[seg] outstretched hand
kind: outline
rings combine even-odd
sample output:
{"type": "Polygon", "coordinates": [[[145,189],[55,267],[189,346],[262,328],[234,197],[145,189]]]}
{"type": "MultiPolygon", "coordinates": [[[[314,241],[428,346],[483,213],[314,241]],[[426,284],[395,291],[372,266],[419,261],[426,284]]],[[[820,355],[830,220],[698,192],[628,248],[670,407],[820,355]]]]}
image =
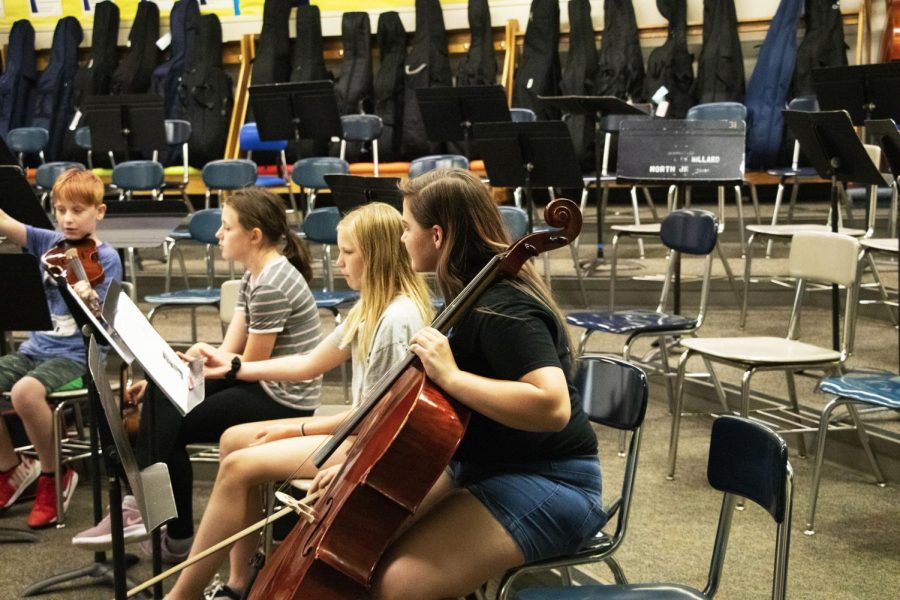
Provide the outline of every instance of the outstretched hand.
{"type": "Polygon", "coordinates": [[[451,351],[448,338],[436,329],[427,326],[414,335],[410,341],[409,349],[416,354],[421,361],[429,378],[439,386],[444,387],[446,383],[452,379],[459,370],[451,351]]]}

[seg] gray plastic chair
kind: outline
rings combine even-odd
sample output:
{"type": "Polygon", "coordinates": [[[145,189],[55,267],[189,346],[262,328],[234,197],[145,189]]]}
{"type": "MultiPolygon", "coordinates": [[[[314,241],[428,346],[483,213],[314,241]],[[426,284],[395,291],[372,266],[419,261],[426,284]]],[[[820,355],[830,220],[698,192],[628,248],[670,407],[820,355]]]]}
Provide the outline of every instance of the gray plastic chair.
{"type": "Polygon", "coordinates": [[[411,161],[408,171],[409,178],[414,178],[436,169],[456,168],[465,169],[469,169],[469,161],[465,156],[456,154],[440,154],[420,157],[411,161]]]}
{"type": "Polygon", "coordinates": [[[164,184],[164,169],[159,162],[146,160],[124,161],[114,167],[112,175],[112,185],[120,190],[120,199],[131,198],[133,191],[151,191],[152,199],[157,199],[160,190],[164,184]]]}
{"type": "Polygon", "coordinates": [[[89,169],[93,169],[92,156],[92,149],[91,132],[89,126],[82,126],[77,128],[74,135],[75,144],[80,148],[86,151],[87,161],[87,165],[89,169]]]}
{"type": "Polygon", "coordinates": [[[58,177],[67,170],[72,169],[84,170],[84,165],[78,162],[62,161],[46,163],[39,166],[36,172],[35,179],[36,187],[42,192],[41,199],[41,203],[45,210],[49,212],[52,207],[51,191],[58,177]]]}
{"type": "Polygon", "coordinates": [[[45,161],[43,152],[49,140],[49,133],[47,129],[40,127],[21,127],[10,130],[7,134],[6,142],[11,150],[18,153],[19,165],[25,169],[24,158],[25,154],[37,154],[42,165],[45,161]]]}
{"type": "MultiPolygon", "coordinates": [[[[222,159],[208,162],[202,170],[202,179],[206,188],[204,208],[210,208],[211,190],[224,191],[231,191],[255,185],[257,174],[257,165],[252,160],[244,159],[222,159]]],[[[220,193],[218,200],[221,205],[221,198],[220,193]]]]}
{"type": "Polygon", "coordinates": [[[331,174],[345,175],[349,173],[349,163],[341,158],[329,157],[312,157],[299,160],[294,163],[291,176],[295,184],[303,190],[308,190],[307,207],[307,213],[315,209],[315,201],[318,191],[329,187],[324,177],[331,174]]]}
{"type": "Polygon", "coordinates": [[[177,155],[180,150],[181,164],[177,165],[169,165],[179,168],[182,176],[180,181],[176,186],[181,194],[189,212],[193,212],[193,206],[190,202],[186,192],[187,186],[189,182],[189,140],[192,134],[192,126],[190,122],[186,120],[174,119],[166,119],[164,123],[166,142],[170,149],[169,156],[177,155]]]}
{"type": "Polygon", "coordinates": [[[371,142],[375,177],[379,176],[379,163],[378,142],[383,130],[383,122],[380,116],[367,114],[341,116],[341,123],[343,131],[340,149],[340,158],[345,159],[347,141],[360,142],[371,142]]]}

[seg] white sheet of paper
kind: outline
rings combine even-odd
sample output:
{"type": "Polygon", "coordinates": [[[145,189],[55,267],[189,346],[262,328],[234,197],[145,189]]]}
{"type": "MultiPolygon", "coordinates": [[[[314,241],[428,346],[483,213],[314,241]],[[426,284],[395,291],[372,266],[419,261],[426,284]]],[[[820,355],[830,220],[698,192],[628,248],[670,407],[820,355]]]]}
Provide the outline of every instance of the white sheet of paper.
{"type": "Polygon", "coordinates": [[[189,368],[153,327],[127,294],[122,291],[120,295],[112,325],[131,350],[147,376],[151,378],[182,413],[186,414],[204,399],[204,379],[202,373],[202,359],[194,360],[189,368]]]}
{"type": "Polygon", "coordinates": [[[32,16],[60,16],[63,14],[62,7],[62,0],[30,0],[30,11],[32,16]]]}

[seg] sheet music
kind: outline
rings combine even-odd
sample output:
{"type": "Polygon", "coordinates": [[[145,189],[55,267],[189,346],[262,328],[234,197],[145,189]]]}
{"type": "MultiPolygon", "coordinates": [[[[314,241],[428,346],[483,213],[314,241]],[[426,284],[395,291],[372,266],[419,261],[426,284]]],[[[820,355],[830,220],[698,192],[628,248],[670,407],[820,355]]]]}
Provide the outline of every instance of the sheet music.
{"type": "Polygon", "coordinates": [[[113,317],[112,326],[134,355],[146,374],[163,392],[183,415],[187,413],[204,400],[205,392],[202,358],[195,359],[187,366],[175,352],[153,327],[127,294],[120,289],[113,317]]]}

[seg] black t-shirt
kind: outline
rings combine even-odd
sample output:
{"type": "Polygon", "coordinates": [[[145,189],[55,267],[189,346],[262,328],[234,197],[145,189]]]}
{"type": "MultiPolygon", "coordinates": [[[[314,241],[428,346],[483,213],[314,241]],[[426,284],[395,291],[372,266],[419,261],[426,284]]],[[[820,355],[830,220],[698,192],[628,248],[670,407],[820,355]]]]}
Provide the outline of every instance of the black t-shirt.
{"type": "Polygon", "coordinates": [[[450,344],[459,369],[493,379],[516,380],[541,367],[554,366],[562,368],[566,375],[571,405],[571,420],[561,432],[528,432],[508,427],[473,411],[464,437],[455,455],[454,460],[482,463],[557,459],[598,453],[596,437],[582,408],[579,394],[571,379],[571,358],[566,335],[551,310],[528,294],[507,282],[501,282],[488,289],[469,313],[451,332],[450,344]]]}

